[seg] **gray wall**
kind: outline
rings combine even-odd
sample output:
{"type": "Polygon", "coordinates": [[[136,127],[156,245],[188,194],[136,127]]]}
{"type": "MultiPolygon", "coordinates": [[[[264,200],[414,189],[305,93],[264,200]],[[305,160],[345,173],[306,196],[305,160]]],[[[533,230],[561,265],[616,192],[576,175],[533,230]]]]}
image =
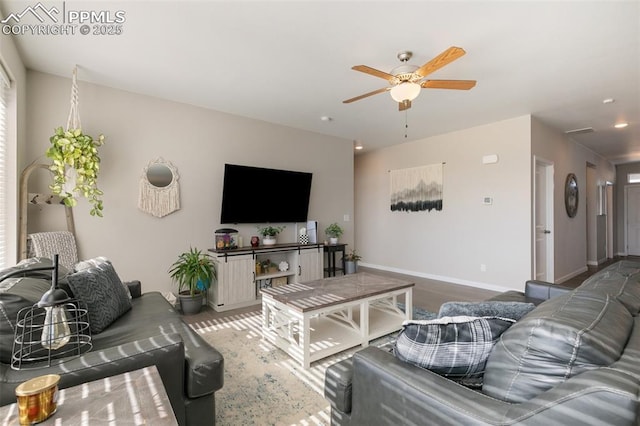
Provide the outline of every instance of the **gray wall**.
{"type": "Polygon", "coordinates": [[[531,259],[531,191],[530,116],[523,116],[512,119],[395,146],[367,154],[356,156],[355,177],[356,193],[356,246],[363,256],[362,264],[377,268],[496,290],[521,289],[525,280],[530,277],[531,259]],[[412,213],[391,212],[389,208],[389,170],[407,168],[444,162],[443,211],[412,213]],[[497,154],[500,160],[495,164],[482,164],[482,156],[497,154]],[[485,195],[493,198],[493,205],[482,205],[485,195]],[[481,272],[481,265],[485,266],[486,271],[481,272]]]}
{"type": "Polygon", "coordinates": [[[532,278],[533,248],[532,230],[533,210],[533,155],[554,163],[554,224],[555,281],[560,282],[587,269],[587,227],[585,198],[580,202],[577,216],[572,219],[567,216],[564,205],[564,181],[568,172],[575,173],[585,195],[587,162],[594,166],[594,181],[602,182],[613,179],[614,165],[528,115],[413,142],[409,142],[378,151],[355,156],[356,246],[363,256],[362,264],[376,268],[500,291],[508,289],[523,289],[525,280],[532,278]],[[441,212],[409,213],[391,212],[389,208],[389,170],[413,167],[444,162],[444,206],[441,212]],[[482,165],[482,156],[496,153],[500,159],[497,164],[482,165]],[[494,198],[491,206],[481,204],[485,195],[494,198]]]}
{"type": "Polygon", "coordinates": [[[600,182],[613,181],[615,174],[615,167],[609,162],[593,152],[572,141],[563,134],[546,126],[534,119],[532,123],[532,154],[554,163],[554,248],[555,282],[561,282],[587,270],[587,248],[588,240],[597,238],[594,219],[591,230],[587,225],[587,199],[595,197],[596,191],[594,184],[600,182]],[[566,212],[564,202],[564,189],[567,173],[574,173],[577,178],[579,193],[578,211],[575,217],[569,218],[566,212]],[[592,188],[587,185],[587,167],[592,167],[592,188]]]}
{"type": "MultiPolygon", "coordinates": [[[[192,246],[204,249],[213,247],[214,230],[221,227],[219,223],[224,163],[232,163],[313,172],[309,218],[318,220],[321,232],[331,222],[339,222],[346,230],[341,240],[351,244],[353,237],[353,221],[343,222],[344,214],[353,217],[353,154],[352,141],[322,135],[178,103],[86,83],[79,82],[80,114],[84,131],[94,137],[103,132],[107,139],[100,151],[102,161],[99,185],[104,192],[104,218],[89,217],[89,204],[83,199],[75,210],[78,244],[81,258],[104,256],[110,258],[123,279],[141,279],[145,291],[156,290],[165,292],[175,290],[168,277],[167,270],[178,254],[192,246]],[[138,185],[144,167],[158,156],[172,162],[179,172],[182,209],[164,218],[155,218],[137,209],[138,185]]],[[[44,155],[54,128],[67,125],[71,79],[30,71],[28,75],[28,161],[48,161],[44,155]]],[[[54,213],[39,207],[29,208],[29,232],[66,228],[61,209],[54,213]]],[[[269,208],[269,192],[287,190],[287,188],[266,188],[256,181],[255,191],[245,195],[255,200],[255,208],[269,208]]],[[[255,225],[238,225],[237,229],[247,245],[250,236],[257,234],[255,225]]],[[[286,224],[287,228],[280,236],[281,242],[293,242],[295,224],[286,224]]],[[[33,185],[46,190],[45,176],[36,176],[33,185]]]]}

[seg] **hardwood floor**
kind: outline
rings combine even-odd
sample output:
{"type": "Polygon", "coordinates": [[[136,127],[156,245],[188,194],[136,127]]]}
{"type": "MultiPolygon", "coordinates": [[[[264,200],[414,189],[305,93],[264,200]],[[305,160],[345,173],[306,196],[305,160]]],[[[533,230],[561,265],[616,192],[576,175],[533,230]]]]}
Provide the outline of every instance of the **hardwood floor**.
{"type": "MultiPolygon", "coordinates": [[[[413,292],[413,305],[417,306],[432,312],[437,312],[442,303],[449,301],[482,301],[498,293],[495,292],[471,287],[406,275],[374,269],[359,267],[358,270],[394,277],[410,280],[415,282],[415,286],[413,292]]],[[[260,305],[223,312],[217,312],[208,306],[203,308],[199,314],[184,317],[185,321],[190,324],[194,324],[220,318],[231,315],[235,315],[253,311],[260,309],[260,305]]]]}
{"type": "MultiPolygon", "coordinates": [[[[415,282],[413,293],[413,305],[436,313],[442,304],[449,301],[461,301],[472,302],[485,300],[499,293],[496,292],[457,284],[401,274],[362,267],[357,270],[410,280],[415,282]]],[[[199,314],[184,317],[185,321],[190,324],[222,318],[230,315],[234,315],[260,310],[260,304],[255,306],[224,312],[217,312],[208,306],[203,308],[199,314]]],[[[589,266],[587,271],[569,280],[562,283],[563,286],[576,287],[594,273],[615,262],[624,259],[640,261],[640,257],[630,257],[616,257],[596,267],[589,266]]]]}

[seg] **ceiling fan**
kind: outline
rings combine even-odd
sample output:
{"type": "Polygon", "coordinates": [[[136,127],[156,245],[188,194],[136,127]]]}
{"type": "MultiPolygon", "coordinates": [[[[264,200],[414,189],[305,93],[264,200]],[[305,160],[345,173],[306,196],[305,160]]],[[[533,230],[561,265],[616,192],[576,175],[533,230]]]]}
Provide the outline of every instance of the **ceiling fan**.
{"type": "Polygon", "coordinates": [[[411,101],[415,99],[423,88],[466,90],[473,88],[476,84],[476,80],[430,80],[424,79],[430,74],[462,56],[466,53],[463,48],[452,46],[431,60],[420,67],[406,63],[412,56],[412,52],[408,51],[401,52],[396,56],[403,64],[395,68],[388,73],[363,65],[355,65],[352,69],[387,80],[391,86],[383,88],[343,101],[343,103],[350,103],[377,94],[390,91],[391,96],[399,105],[399,112],[411,108],[411,101]]]}

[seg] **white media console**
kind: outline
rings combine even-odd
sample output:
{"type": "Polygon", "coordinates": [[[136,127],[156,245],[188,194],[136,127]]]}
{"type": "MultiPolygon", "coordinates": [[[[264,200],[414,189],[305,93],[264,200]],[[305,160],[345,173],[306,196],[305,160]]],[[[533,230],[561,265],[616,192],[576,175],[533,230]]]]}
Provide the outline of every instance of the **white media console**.
{"type": "Polygon", "coordinates": [[[244,247],[223,250],[209,249],[209,253],[216,264],[217,278],[211,285],[211,290],[213,297],[209,297],[209,304],[215,311],[220,312],[260,304],[261,300],[259,288],[278,284],[299,283],[323,278],[323,244],[303,244],[291,243],[289,244],[278,244],[270,246],[244,247]],[[265,271],[257,271],[256,264],[267,261],[278,266],[285,262],[288,266],[287,270],[265,271]]]}

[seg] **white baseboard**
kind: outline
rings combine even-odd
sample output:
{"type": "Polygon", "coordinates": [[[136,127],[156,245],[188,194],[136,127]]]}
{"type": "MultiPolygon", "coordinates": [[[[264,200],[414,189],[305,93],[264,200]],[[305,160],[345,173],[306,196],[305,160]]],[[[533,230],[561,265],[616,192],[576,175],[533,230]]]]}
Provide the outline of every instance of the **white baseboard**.
{"type": "MultiPolygon", "coordinates": [[[[366,263],[361,262],[360,260],[359,265],[365,267],[413,276],[440,281],[477,288],[498,292],[505,292],[513,289],[494,285],[486,283],[464,280],[458,278],[429,274],[385,266],[366,263]]],[[[522,285],[524,289],[524,281],[522,285]]]]}
{"type": "Polygon", "coordinates": [[[609,260],[607,257],[603,257],[605,258],[598,259],[597,261],[590,260],[592,261],[587,261],[587,265],[590,266],[598,266],[604,263],[609,260]]]}
{"type": "Polygon", "coordinates": [[[557,279],[555,281],[556,284],[560,284],[570,279],[587,271],[588,270],[587,266],[585,266],[581,268],[564,276],[557,279]]]}

